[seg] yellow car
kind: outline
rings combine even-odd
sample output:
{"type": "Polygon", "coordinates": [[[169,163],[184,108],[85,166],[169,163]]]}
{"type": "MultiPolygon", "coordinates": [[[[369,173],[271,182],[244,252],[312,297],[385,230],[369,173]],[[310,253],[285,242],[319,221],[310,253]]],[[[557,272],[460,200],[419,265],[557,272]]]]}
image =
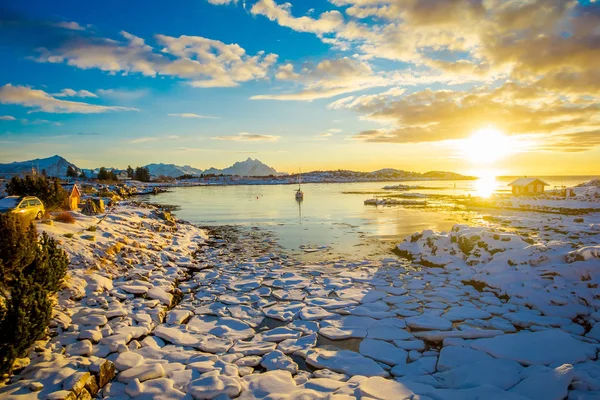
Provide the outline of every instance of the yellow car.
{"type": "Polygon", "coordinates": [[[32,219],[41,219],[45,213],[45,208],[42,202],[37,197],[31,196],[7,196],[7,197],[0,199],[0,214],[11,213],[23,216],[32,219]]]}

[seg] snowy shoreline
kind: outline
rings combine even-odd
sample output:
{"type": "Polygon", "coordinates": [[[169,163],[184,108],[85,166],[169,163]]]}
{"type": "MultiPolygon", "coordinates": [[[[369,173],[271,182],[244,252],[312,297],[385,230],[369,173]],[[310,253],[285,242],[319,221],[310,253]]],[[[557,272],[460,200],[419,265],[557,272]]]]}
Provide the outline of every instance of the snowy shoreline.
{"type": "Polygon", "coordinates": [[[345,260],[306,265],[280,252],[274,241],[256,232],[211,233],[190,224],[163,220],[153,207],[121,203],[104,219],[76,214],[76,224],[37,225],[60,240],[71,259],[66,288],[58,294],[49,340],[38,341],[30,352],[30,364],[10,379],[13,383],[0,388],[1,398],[86,398],[97,396],[105,398],[281,398],[342,399],[357,398],[410,399],[415,397],[435,399],[515,399],[554,398],[585,399],[600,396],[600,288],[600,212],[580,218],[542,214],[497,218],[484,227],[455,226],[450,233],[421,231],[397,246],[413,259],[345,260]]]}

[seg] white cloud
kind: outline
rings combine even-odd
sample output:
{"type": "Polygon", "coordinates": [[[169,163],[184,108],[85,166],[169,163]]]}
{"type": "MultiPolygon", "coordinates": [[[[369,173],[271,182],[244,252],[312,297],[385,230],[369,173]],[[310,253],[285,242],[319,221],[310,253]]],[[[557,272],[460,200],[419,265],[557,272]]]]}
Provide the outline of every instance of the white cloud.
{"type": "Polygon", "coordinates": [[[147,95],[150,92],[146,89],[138,89],[134,90],[124,89],[99,89],[95,92],[100,96],[103,97],[116,99],[122,101],[132,101],[137,100],[147,95]]]}
{"type": "Polygon", "coordinates": [[[90,97],[95,98],[99,97],[95,94],[89,91],[85,90],[81,90],[77,91],[72,89],[66,88],[67,89],[63,89],[60,93],[56,93],[52,96],[59,97],[79,97],[83,98],[90,97]]]}
{"type": "Polygon", "coordinates": [[[12,116],[6,115],[4,116],[0,116],[0,120],[8,121],[12,121],[16,120],[16,118],[12,116]]]}
{"type": "Polygon", "coordinates": [[[185,80],[193,87],[232,87],[244,82],[266,77],[270,67],[277,61],[277,55],[260,51],[253,55],[248,55],[244,49],[236,44],[228,44],[198,36],[187,36],[173,37],[165,35],[154,35],[157,42],[161,47],[159,53],[141,38],[123,31],[121,41],[104,38],[96,38],[82,37],[69,41],[57,49],[38,49],[40,56],[35,60],[39,62],[64,63],[83,69],[93,68],[112,73],[139,73],[145,76],[155,77],[159,75],[176,77],[185,80]]]}
{"type": "Polygon", "coordinates": [[[133,144],[139,144],[157,141],[160,138],[156,137],[141,137],[129,141],[126,143],[133,144]]]}
{"type": "Polygon", "coordinates": [[[327,98],[350,92],[358,91],[370,88],[390,85],[392,82],[389,77],[382,73],[375,73],[367,62],[344,57],[337,59],[326,59],[313,66],[306,66],[296,73],[290,63],[281,67],[276,76],[279,80],[286,80],[297,82],[302,85],[302,89],[298,91],[289,93],[265,94],[252,96],[251,99],[258,100],[298,100],[309,101],[323,98],[327,98]]]}
{"type": "Polygon", "coordinates": [[[5,104],[15,104],[34,109],[29,112],[66,113],[80,113],[84,114],[101,113],[112,111],[140,111],[137,109],[128,107],[96,105],[82,102],[70,101],[58,99],[47,93],[41,90],[37,90],[24,86],[15,86],[7,84],[0,88],[0,103],[5,104]]]}
{"type": "Polygon", "coordinates": [[[227,136],[220,136],[212,137],[213,140],[217,140],[240,141],[249,142],[258,141],[276,141],[281,137],[277,136],[269,135],[253,134],[245,132],[242,132],[237,135],[227,136]]]}
{"type": "Polygon", "coordinates": [[[287,3],[280,5],[276,4],[273,0],[259,0],[251,9],[252,15],[263,15],[272,21],[276,21],[279,25],[287,27],[300,32],[308,32],[321,34],[333,32],[341,27],[344,23],[344,19],[342,15],[339,11],[335,10],[324,12],[316,19],[308,16],[298,17],[291,16],[291,4],[287,3]]]}
{"type": "Polygon", "coordinates": [[[237,4],[238,0],[207,0],[210,4],[217,5],[227,5],[232,3],[237,4]]]}
{"type": "Polygon", "coordinates": [[[184,118],[206,119],[219,119],[219,117],[211,116],[200,115],[192,113],[169,113],[168,116],[184,118]]]}
{"type": "Polygon", "coordinates": [[[54,24],[54,26],[66,29],[72,30],[81,31],[85,30],[85,27],[81,26],[79,23],[72,21],[70,22],[64,21],[54,24]]]}

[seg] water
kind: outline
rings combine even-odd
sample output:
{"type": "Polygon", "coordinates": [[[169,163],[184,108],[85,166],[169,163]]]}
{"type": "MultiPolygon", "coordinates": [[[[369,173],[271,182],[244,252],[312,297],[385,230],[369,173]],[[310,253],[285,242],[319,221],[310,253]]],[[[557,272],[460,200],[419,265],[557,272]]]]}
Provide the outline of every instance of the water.
{"type": "MultiPolygon", "coordinates": [[[[399,182],[364,182],[360,183],[326,183],[301,185],[306,197],[300,203],[294,199],[295,185],[264,185],[208,186],[181,188],[172,188],[170,192],[154,196],[149,196],[144,199],[158,204],[176,205],[181,208],[175,213],[179,218],[199,225],[237,225],[262,228],[275,233],[279,244],[291,253],[306,259],[347,258],[358,259],[366,257],[377,258],[390,256],[392,247],[414,232],[430,229],[442,231],[449,230],[455,223],[464,223],[479,216],[467,212],[444,207],[424,207],[402,206],[378,207],[363,205],[365,199],[383,195],[383,186],[395,185],[399,182]],[[327,245],[328,249],[308,254],[300,246],[319,247],[327,245]]],[[[443,196],[447,199],[457,196],[471,195],[476,196],[508,191],[507,183],[514,178],[507,177],[490,180],[486,178],[475,181],[416,181],[399,183],[420,186],[408,192],[388,192],[393,193],[416,193],[443,196]]],[[[551,187],[558,185],[571,185],[591,179],[587,177],[544,177],[551,187]]]]}

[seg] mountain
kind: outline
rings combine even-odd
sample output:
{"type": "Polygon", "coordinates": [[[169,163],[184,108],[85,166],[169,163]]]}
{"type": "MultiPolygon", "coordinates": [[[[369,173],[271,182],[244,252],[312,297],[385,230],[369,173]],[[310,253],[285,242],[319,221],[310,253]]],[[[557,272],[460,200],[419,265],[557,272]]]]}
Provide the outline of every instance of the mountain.
{"type": "Polygon", "coordinates": [[[203,172],[204,174],[227,175],[250,176],[259,176],[278,175],[277,171],[273,168],[263,163],[257,159],[248,158],[247,160],[235,163],[230,167],[223,169],[209,168],[203,172]]]}
{"type": "Polygon", "coordinates": [[[40,173],[44,170],[48,176],[65,177],[69,165],[78,170],[79,170],[76,166],[65,159],[57,155],[51,157],[11,163],[5,164],[0,164],[0,176],[4,176],[8,177],[18,175],[31,174],[33,168],[40,173]]]}
{"type": "Polygon", "coordinates": [[[184,175],[199,175],[203,173],[203,171],[199,169],[192,167],[188,165],[182,166],[178,166],[173,164],[154,163],[144,166],[149,169],[151,176],[158,176],[162,175],[170,177],[178,177],[184,175]]]}

